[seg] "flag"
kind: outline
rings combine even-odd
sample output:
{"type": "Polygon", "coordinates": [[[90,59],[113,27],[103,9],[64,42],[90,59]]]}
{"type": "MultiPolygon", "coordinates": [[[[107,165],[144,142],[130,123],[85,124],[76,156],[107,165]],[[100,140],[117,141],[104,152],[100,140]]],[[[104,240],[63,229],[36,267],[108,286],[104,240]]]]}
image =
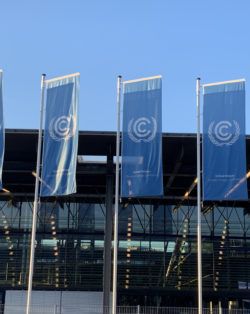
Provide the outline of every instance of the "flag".
{"type": "Polygon", "coordinates": [[[235,81],[220,83],[204,85],[203,133],[203,200],[244,200],[248,199],[246,171],[246,154],[245,131],[245,80],[235,81]]]}
{"type": "Polygon", "coordinates": [[[2,173],[4,154],[5,141],[4,132],[4,125],[3,106],[3,73],[1,69],[0,71],[0,191],[3,187],[2,186],[2,173]]]}
{"type": "Polygon", "coordinates": [[[45,196],[68,195],[76,192],[76,168],[78,144],[78,111],[79,77],[79,73],[72,75],[45,81],[47,93],[46,106],[45,125],[43,151],[42,165],[41,186],[40,196],[45,196]]]}
{"type": "Polygon", "coordinates": [[[122,148],[121,197],[152,196],[159,196],[163,194],[162,156],[162,83],[161,76],[125,82],[124,83],[123,122],[122,148]]]}

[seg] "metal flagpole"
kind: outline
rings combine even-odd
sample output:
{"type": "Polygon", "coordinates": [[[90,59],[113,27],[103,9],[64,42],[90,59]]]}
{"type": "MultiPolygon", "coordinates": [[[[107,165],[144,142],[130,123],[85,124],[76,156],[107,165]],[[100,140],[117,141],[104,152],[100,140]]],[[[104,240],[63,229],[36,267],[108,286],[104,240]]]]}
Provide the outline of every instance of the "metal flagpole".
{"type": "Polygon", "coordinates": [[[29,314],[30,312],[31,295],[32,289],[33,276],[34,264],[35,242],[36,232],[37,212],[38,206],[38,195],[39,187],[40,165],[41,151],[42,135],[43,113],[44,99],[44,95],[45,87],[44,89],[45,74],[42,74],[41,87],[41,97],[40,118],[40,123],[38,139],[37,163],[36,168],[35,194],[34,199],[33,213],[32,226],[32,231],[30,249],[30,253],[29,274],[28,289],[27,293],[27,297],[26,314],[29,314]]]}
{"type": "Polygon", "coordinates": [[[121,76],[118,76],[117,83],[117,104],[118,108],[117,125],[116,147],[116,175],[115,182],[115,201],[114,222],[114,242],[113,247],[114,245],[113,252],[113,288],[112,309],[112,314],[116,314],[117,292],[117,261],[118,239],[118,221],[119,189],[119,169],[120,165],[119,163],[120,157],[119,159],[120,153],[120,110],[121,80],[121,76]]]}
{"type": "Polygon", "coordinates": [[[198,255],[197,253],[198,275],[198,314],[202,314],[202,256],[201,235],[201,174],[200,167],[201,169],[200,162],[200,109],[200,78],[197,78],[196,83],[197,108],[197,249],[198,255]]]}

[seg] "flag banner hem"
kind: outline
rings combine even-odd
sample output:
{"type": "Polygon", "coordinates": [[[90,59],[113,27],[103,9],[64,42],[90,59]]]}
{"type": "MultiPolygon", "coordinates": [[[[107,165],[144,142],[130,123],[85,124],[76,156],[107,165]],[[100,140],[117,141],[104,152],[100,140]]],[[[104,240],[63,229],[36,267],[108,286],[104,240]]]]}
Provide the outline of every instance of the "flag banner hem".
{"type": "Polygon", "coordinates": [[[226,81],[211,83],[206,84],[202,84],[201,87],[213,86],[218,85],[230,84],[231,83],[244,82],[247,80],[245,79],[238,79],[236,80],[226,81]]]}
{"type": "Polygon", "coordinates": [[[76,73],[67,75],[51,79],[47,80],[45,80],[45,82],[46,84],[52,82],[68,78],[76,76],[78,76],[81,74],[78,72],[76,73]]]}
{"type": "Polygon", "coordinates": [[[149,80],[155,79],[162,78],[162,75],[157,75],[159,76],[155,76],[144,78],[138,79],[127,81],[122,82],[122,84],[125,84],[123,85],[127,84],[137,82],[149,80]]]}

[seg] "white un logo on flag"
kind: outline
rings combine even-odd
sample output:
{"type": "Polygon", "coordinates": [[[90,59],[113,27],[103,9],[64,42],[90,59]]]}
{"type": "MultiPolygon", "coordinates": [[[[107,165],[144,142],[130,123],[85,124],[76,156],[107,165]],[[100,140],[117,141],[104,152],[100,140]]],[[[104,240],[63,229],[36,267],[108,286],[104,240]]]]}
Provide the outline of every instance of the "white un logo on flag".
{"type": "Polygon", "coordinates": [[[143,142],[149,142],[153,140],[155,138],[157,130],[157,123],[155,118],[153,117],[148,118],[144,117],[142,117],[135,120],[133,118],[129,121],[128,126],[128,135],[131,140],[136,143],[143,142]]]}
{"type": "Polygon", "coordinates": [[[212,121],[209,126],[208,131],[208,136],[210,140],[214,145],[219,146],[228,146],[232,145],[239,139],[240,131],[239,123],[233,119],[232,123],[229,121],[224,120],[215,124],[215,121],[212,121]]]}
{"type": "Polygon", "coordinates": [[[56,141],[62,141],[62,140],[66,141],[68,140],[75,134],[76,130],[76,119],[74,116],[70,115],[71,116],[62,116],[58,118],[53,118],[50,123],[49,126],[49,133],[52,139],[56,141]]]}

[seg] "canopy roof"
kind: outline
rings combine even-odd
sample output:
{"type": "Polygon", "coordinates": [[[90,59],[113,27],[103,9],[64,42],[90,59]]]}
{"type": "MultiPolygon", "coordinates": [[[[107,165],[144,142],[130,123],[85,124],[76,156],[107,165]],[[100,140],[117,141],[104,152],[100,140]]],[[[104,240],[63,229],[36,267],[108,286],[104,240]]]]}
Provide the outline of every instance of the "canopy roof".
{"type": "MultiPolygon", "coordinates": [[[[163,133],[162,137],[163,149],[164,196],[157,199],[165,203],[178,204],[181,202],[196,202],[196,184],[194,183],[196,176],[196,134],[183,134],[163,133]],[[184,198],[185,193],[189,191],[189,198],[184,198]]],[[[116,133],[112,132],[80,131],[79,136],[78,155],[81,156],[77,165],[77,194],[71,197],[76,197],[100,198],[105,197],[106,185],[106,174],[109,172],[115,174],[115,167],[113,163],[113,156],[115,155],[116,133]],[[106,156],[110,162],[108,167],[106,162],[101,161],[100,157],[94,158],[89,156],[106,156]]],[[[34,187],[35,179],[34,174],[36,167],[38,130],[11,129],[7,129],[5,140],[5,154],[3,170],[3,186],[14,195],[19,196],[24,195],[32,197],[34,192],[34,187]]],[[[250,170],[250,136],[247,136],[246,144],[247,152],[247,170],[250,170]]],[[[247,202],[242,202],[245,207],[247,202]]],[[[3,191],[1,196],[5,195],[3,191]]]]}

